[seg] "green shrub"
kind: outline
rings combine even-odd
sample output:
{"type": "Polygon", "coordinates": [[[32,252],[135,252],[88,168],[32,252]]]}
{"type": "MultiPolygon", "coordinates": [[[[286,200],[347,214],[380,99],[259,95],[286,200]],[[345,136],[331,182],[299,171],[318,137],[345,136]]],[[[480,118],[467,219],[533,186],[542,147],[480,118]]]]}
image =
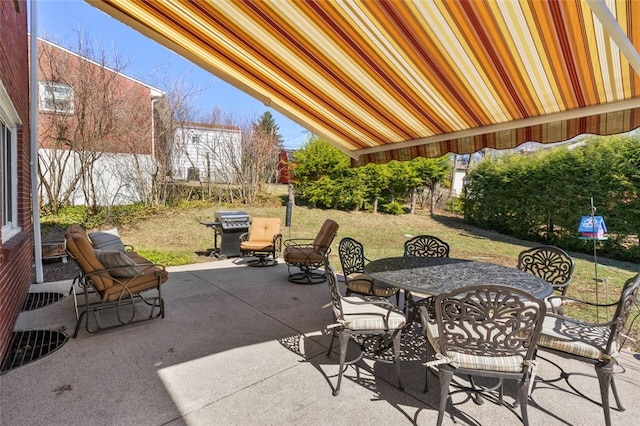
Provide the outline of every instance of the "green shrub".
{"type": "Polygon", "coordinates": [[[383,212],[394,215],[400,215],[405,213],[404,205],[396,201],[385,204],[384,203],[381,207],[383,212]]]}

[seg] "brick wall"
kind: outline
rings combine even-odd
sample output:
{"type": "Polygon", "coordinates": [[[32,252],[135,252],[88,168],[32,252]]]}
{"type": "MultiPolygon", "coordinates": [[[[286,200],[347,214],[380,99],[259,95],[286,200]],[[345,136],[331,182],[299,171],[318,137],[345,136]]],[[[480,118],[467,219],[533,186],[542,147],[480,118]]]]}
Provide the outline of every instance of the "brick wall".
{"type": "Polygon", "coordinates": [[[9,344],[12,331],[32,281],[33,244],[30,188],[31,184],[30,159],[29,80],[26,0],[15,0],[13,1],[0,1],[0,75],[0,82],[8,94],[22,122],[22,127],[17,131],[18,149],[18,221],[22,229],[20,233],[4,243],[0,242],[0,360],[4,356],[9,344]]]}
{"type": "Polygon", "coordinates": [[[73,87],[75,95],[75,114],[57,114],[46,111],[39,112],[39,131],[38,140],[40,148],[66,149],[72,148],[114,153],[139,154],[152,154],[151,89],[137,81],[98,64],[50,42],[38,40],[38,81],[56,81],[73,87]],[[85,111],[84,126],[77,127],[77,115],[80,110],[85,111]],[[100,123],[100,139],[96,139],[97,124],[92,123],[100,123]],[[67,129],[61,135],[59,128],[67,129]]]}

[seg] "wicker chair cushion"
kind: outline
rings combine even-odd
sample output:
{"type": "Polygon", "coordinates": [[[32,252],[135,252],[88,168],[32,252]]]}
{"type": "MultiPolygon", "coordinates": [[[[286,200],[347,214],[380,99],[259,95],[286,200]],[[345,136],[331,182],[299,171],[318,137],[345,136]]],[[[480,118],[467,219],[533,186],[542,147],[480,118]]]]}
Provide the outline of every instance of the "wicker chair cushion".
{"type": "Polygon", "coordinates": [[[538,344],[539,346],[548,348],[595,360],[604,360],[609,357],[617,357],[617,351],[614,346],[611,356],[607,356],[606,349],[610,329],[606,326],[593,326],[588,324],[584,324],[566,317],[550,316],[549,315],[544,318],[543,327],[538,344]]]}
{"type": "MultiPolygon", "coordinates": [[[[523,365],[524,357],[520,355],[492,356],[484,356],[468,354],[453,351],[449,351],[444,355],[452,360],[452,364],[457,368],[506,372],[512,372],[516,373],[523,371],[523,365]]],[[[429,322],[427,325],[426,335],[429,342],[436,352],[440,352],[439,334],[437,324],[429,322]]]]}
{"type": "Polygon", "coordinates": [[[387,329],[392,330],[403,328],[406,323],[405,315],[395,312],[390,312],[388,323],[388,329],[385,320],[388,310],[382,307],[369,304],[361,304],[365,301],[360,297],[355,296],[345,297],[346,302],[342,303],[343,314],[346,322],[345,328],[356,331],[377,330],[383,330],[387,329]],[[361,303],[359,304],[349,303],[349,301],[361,303]]]}

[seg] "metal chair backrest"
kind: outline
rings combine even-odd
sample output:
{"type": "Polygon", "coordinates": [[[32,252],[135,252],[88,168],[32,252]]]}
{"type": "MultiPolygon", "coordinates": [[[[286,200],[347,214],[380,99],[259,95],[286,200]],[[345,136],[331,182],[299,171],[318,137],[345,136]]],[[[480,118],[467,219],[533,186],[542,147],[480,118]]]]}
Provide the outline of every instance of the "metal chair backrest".
{"type": "Polygon", "coordinates": [[[563,250],[555,246],[543,245],[522,251],[518,257],[517,268],[521,270],[537,276],[549,282],[555,289],[561,291],[564,296],[572,278],[575,265],[573,259],[563,250]]]}
{"type": "Polygon", "coordinates": [[[355,273],[363,273],[365,264],[366,257],[364,255],[364,249],[362,244],[353,238],[346,237],[341,239],[338,249],[340,261],[343,273],[346,276],[355,273]]]}
{"type": "Polygon", "coordinates": [[[449,245],[442,240],[434,236],[426,235],[419,235],[421,236],[416,236],[405,242],[404,247],[404,257],[449,257],[449,245]]]}
{"type": "Polygon", "coordinates": [[[637,296],[640,286],[640,273],[635,276],[627,280],[624,285],[616,309],[613,319],[613,322],[609,336],[609,341],[607,344],[606,351],[609,355],[614,350],[619,350],[621,334],[633,306],[637,300],[637,296]]]}
{"type": "Polygon", "coordinates": [[[476,356],[487,356],[491,357],[521,355],[525,360],[532,359],[535,353],[535,347],[541,331],[546,308],[543,301],[528,293],[511,287],[499,285],[479,285],[475,286],[462,287],[451,292],[438,295],[435,300],[435,315],[438,331],[441,354],[453,352],[476,356]]]}
{"type": "Polygon", "coordinates": [[[330,292],[332,309],[334,314],[334,319],[339,320],[343,319],[343,313],[340,294],[338,286],[338,282],[336,273],[334,269],[325,261],[325,272],[330,292]]]}

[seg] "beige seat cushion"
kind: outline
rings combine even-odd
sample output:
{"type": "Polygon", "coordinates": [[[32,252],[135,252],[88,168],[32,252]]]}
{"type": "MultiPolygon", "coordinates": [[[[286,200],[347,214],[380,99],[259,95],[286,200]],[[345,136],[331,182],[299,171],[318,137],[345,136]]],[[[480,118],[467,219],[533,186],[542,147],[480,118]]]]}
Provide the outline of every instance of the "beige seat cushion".
{"type": "MultiPolygon", "coordinates": [[[[445,356],[453,360],[451,364],[457,368],[506,372],[512,372],[517,373],[523,370],[523,365],[524,357],[518,354],[499,356],[486,356],[476,355],[454,351],[448,351],[445,356]]],[[[440,348],[438,328],[436,322],[427,322],[426,336],[429,342],[436,352],[440,353],[440,348]]]]}
{"type": "MultiPolygon", "coordinates": [[[[595,360],[602,360],[606,359],[606,346],[608,341],[610,328],[603,326],[595,326],[584,324],[566,317],[547,315],[544,320],[541,335],[538,342],[538,346],[552,349],[595,360]]],[[[612,357],[617,356],[617,350],[613,347],[612,357]]]]}
{"type": "Polygon", "coordinates": [[[397,293],[397,289],[377,286],[373,283],[374,281],[367,273],[353,273],[345,277],[345,285],[351,292],[363,294],[371,294],[380,297],[389,297],[397,293]]]}
{"type": "Polygon", "coordinates": [[[249,240],[241,242],[240,247],[241,251],[248,252],[261,252],[259,251],[271,252],[275,249],[273,244],[275,235],[280,234],[281,226],[281,220],[278,218],[265,218],[257,217],[252,219],[252,221],[249,233],[249,240]]]}
{"type": "Polygon", "coordinates": [[[401,313],[395,312],[390,312],[388,323],[388,329],[385,318],[389,309],[369,303],[363,304],[364,299],[356,296],[345,297],[345,301],[342,302],[343,316],[346,322],[345,328],[355,331],[380,330],[396,330],[402,328],[406,323],[406,318],[401,313]],[[348,302],[358,302],[358,304],[350,303],[348,302]]]}

